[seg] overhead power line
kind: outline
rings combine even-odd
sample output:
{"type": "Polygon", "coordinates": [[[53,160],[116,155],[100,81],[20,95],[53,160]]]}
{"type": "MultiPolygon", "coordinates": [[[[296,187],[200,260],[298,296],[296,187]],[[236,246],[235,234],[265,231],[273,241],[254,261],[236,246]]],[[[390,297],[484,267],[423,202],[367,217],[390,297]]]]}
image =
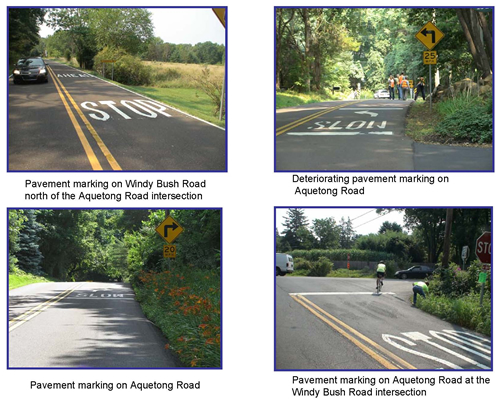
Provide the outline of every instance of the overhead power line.
{"type": "Polygon", "coordinates": [[[390,211],[387,212],[376,217],[355,227],[352,229],[356,229],[364,225],[373,221],[381,218],[385,216],[390,213],[392,212],[390,211]]]}

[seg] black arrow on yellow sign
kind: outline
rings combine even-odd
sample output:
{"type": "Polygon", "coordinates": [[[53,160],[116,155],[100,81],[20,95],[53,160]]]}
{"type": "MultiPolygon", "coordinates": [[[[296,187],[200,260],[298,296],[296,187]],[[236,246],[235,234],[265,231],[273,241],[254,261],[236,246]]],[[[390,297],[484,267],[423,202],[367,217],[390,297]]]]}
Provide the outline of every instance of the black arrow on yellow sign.
{"type": "Polygon", "coordinates": [[[173,232],[174,231],[179,227],[174,221],[173,223],[169,225],[165,225],[164,228],[164,237],[167,238],[168,236],[168,229],[171,228],[173,232]]]}
{"type": "Polygon", "coordinates": [[[421,31],[421,34],[427,37],[427,34],[431,34],[432,36],[432,43],[435,43],[435,31],[433,30],[427,30],[427,28],[423,28],[425,29],[421,31]]]}

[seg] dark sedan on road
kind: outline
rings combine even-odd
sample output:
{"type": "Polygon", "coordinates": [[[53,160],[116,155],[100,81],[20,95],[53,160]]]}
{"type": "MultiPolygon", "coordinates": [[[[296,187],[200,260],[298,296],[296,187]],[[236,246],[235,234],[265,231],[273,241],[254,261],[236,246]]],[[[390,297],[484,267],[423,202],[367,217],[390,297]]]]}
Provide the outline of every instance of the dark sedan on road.
{"type": "Polygon", "coordinates": [[[28,58],[26,59],[21,59],[16,66],[13,71],[13,82],[16,84],[27,82],[48,82],[48,76],[47,65],[42,58],[28,58]]]}
{"type": "Polygon", "coordinates": [[[400,279],[415,278],[426,278],[426,277],[431,275],[434,271],[434,269],[430,267],[426,266],[413,266],[410,268],[405,270],[397,271],[395,274],[396,277],[400,279]]]}

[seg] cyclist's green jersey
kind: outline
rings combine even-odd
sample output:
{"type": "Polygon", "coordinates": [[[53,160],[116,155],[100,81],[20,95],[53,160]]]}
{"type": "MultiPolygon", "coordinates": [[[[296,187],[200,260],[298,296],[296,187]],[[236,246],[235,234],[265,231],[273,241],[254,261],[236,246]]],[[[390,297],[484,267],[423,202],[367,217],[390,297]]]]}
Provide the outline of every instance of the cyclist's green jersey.
{"type": "Polygon", "coordinates": [[[377,272],[381,272],[384,273],[386,272],[386,268],[385,264],[381,264],[379,263],[377,268],[377,272]]]}
{"type": "Polygon", "coordinates": [[[425,282],[417,281],[419,282],[415,282],[414,281],[413,286],[418,286],[422,287],[423,291],[426,293],[430,292],[429,291],[427,284],[425,282]]]}

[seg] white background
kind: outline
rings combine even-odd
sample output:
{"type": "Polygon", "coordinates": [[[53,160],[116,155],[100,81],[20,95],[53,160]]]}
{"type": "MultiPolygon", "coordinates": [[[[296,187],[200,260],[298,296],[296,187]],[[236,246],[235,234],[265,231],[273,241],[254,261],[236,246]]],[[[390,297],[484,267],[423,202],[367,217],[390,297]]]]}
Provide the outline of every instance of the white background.
{"type": "MultiPolygon", "coordinates": [[[[498,173],[449,173],[451,183],[443,185],[365,185],[365,197],[305,197],[293,195],[296,184],[291,183],[291,173],[274,173],[274,6],[395,6],[387,2],[348,2],[342,3],[317,1],[313,4],[303,1],[273,2],[260,0],[249,2],[230,0],[217,4],[203,0],[182,2],[154,1],[143,4],[126,1],[88,1],[45,3],[9,1],[7,5],[46,6],[166,6],[187,5],[228,6],[228,173],[195,174],[143,173],[6,173],[7,161],[6,139],[7,131],[6,80],[2,80],[1,117],[4,139],[0,144],[1,167],[0,256],[7,276],[7,207],[138,207],[142,208],[191,207],[223,207],[223,370],[6,370],[7,298],[6,276],[1,276],[2,304],[2,317],[5,332],[1,332],[0,361],[3,399],[42,403],[70,401],[74,403],[107,402],[136,403],[143,399],[152,402],[181,400],[185,403],[278,401],[311,402],[313,398],[303,399],[291,397],[291,381],[294,374],[307,377],[356,376],[358,372],[274,372],[274,206],[493,206],[495,212],[500,203],[498,196],[498,173]],[[106,180],[125,179],[154,180],[159,179],[208,179],[203,201],[170,206],[138,203],[96,204],[43,201],[29,204],[24,201],[24,179],[40,180],[93,179],[106,180]],[[201,381],[201,391],[49,391],[36,391],[29,388],[30,380],[41,382],[83,381],[146,382],[201,381]]],[[[490,386],[444,386],[429,388],[427,400],[433,402],[452,401],[456,403],[467,403],[492,397],[493,385],[500,381],[498,369],[494,372],[447,372],[448,376],[473,376],[480,374],[493,380],[490,386]]],[[[422,398],[340,398],[344,402],[421,402],[422,398]]],[[[398,372],[399,376],[439,376],[438,372],[398,372]]],[[[359,372],[365,376],[395,376],[394,372],[359,372]]],[[[2,30],[1,53],[6,58],[6,25],[2,30]]],[[[6,21],[6,7],[1,10],[1,21],[6,21]]],[[[38,350],[36,340],[27,349],[38,350]]],[[[458,5],[454,2],[442,2],[441,5],[458,5]]],[[[419,6],[436,4],[422,1],[419,6]]],[[[319,398],[323,401],[337,398],[319,398]]],[[[3,69],[8,65],[4,58],[3,69]]]]}

